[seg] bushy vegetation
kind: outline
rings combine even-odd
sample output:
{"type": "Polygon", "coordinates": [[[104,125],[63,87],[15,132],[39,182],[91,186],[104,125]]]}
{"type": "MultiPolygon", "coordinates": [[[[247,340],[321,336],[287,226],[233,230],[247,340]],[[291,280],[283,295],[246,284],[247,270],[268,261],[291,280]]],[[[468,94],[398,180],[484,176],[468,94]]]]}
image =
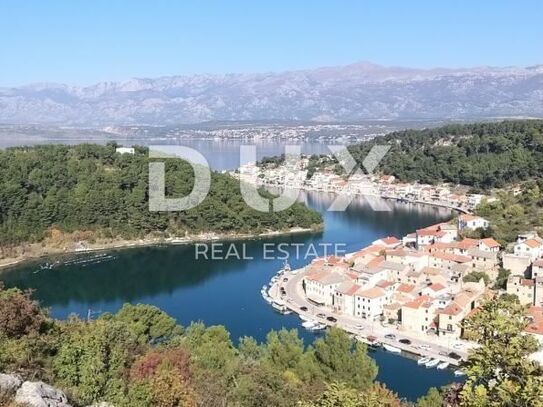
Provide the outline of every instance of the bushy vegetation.
{"type": "Polygon", "coordinates": [[[484,202],[477,207],[476,213],[490,221],[490,227],[485,233],[492,236],[502,244],[515,241],[519,233],[535,230],[541,232],[543,229],[543,193],[541,192],[543,188],[543,179],[529,181],[524,184],[520,193],[501,192],[497,194],[497,200],[490,202],[484,202]]]}
{"type": "Polygon", "coordinates": [[[166,406],[294,406],[298,401],[311,402],[321,396],[329,382],[338,381],[350,391],[384,394],[399,402],[393,394],[374,383],[377,372],[376,364],[368,355],[365,345],[355,342],[339,329],[332,329],[310,347],[305,347],[295,330],[270,331],[265,343],[257,343],[253,338],[245,337],[235,347],[226,329],[220,326],[207,327],[197,322],[183,329],[170,317],[155,307],[147,305],[126,305],[116,314],[106,314],[94,321],[87,321],[72,317],[65,321],[51,320],[32,300],[29,294],[13,289],[0,291],[0,314],[9,314],[13,320],[11,325],[0,324],[0,372],[22,372],[26,377],[44,380],[62,388],[77,405],[88,405],[94,402],[108,401],[117,406],[159,407],[166,406]],[[2,301],[6,296],[23,304],[20,314],[13,313],[8,302],[2,301]]]}
{"type": "Polygon", "coordinates": [[[383,385],[376,382],[377,366],[369,356],[365,345],[354,341],[345,332],[333,327],[307,348],[294,330],[271,331],[263,344],[244,336],[235,347],[227,330],[221,326],[206,327],[198,322],[185,328],[178,326],[174,320],[152,305],[125,305],[117,314],[105,314],[96,320],[86,321],[73,316],[66,321],[52,320],[32,299],[30,294],[12,289],[0,291],[0,315],[9,315],[13,322],[0,324],[0,372],[18,372],[28,379],[41,379],[63,389],[76,406],[106,401],[122,407],[240,406],[361,407],[410,407],[468,406],[487,407],[510,406],[541,406],[543,399],[543,376],[540,367],[529,360],[528,355],[538,349],[537,341],[522,332],[527,324],[524,307],[513,300],[501,297],[488,300],[463,326],[482,345],[472,351],[467,365],[468,379],[465,384],[457,384],[441,390],[432,389],[414,404],[401,400],[383,385]],[[16,301],[21,311],[15,313],[7,298],[16,301]]]}
{"type": "Polygon", "coordinates": [[[543,173],[543,120],[520,120],[495,123],[457,124],[430,129],[398,131],[348,148],[360,164],[373,146],[380,144],[389,144],[391,148],[378,167],[378,171],[395,176],[402,181],[416,181],[432,184],[443,182],[467,185],[479,189],[499,188],[509,184],[541,177],[543,173]]]}
{"type": "MultiPolygon", "coordinates": [[[[12,148],[0,151],[0,245],[40,241],[53,229],[63,232],[92,231],[99,237],[110,237],[139,238],[151,233],[159,233],[183,236],[187,233],[208,232],[249,232],[254,233],[270,230],[279,230],[297,226],[308,227],[322,223],[321,215],[299,203],[282,212],[274,213],[261,213],[249,207],[243,200],[240,193],[239,182],[227,175],[212,172],[211,190],[204,202],[192,209],[175,213],[150,212],[148,208],[148,156],[146,148],[137,148],[135,155],[115,153],[115,143],[105,146],[85,144],[75,146],[51,145],[12,148]]],[[[177,159],[168,159],[166,166],[166,197],[181,197],[189,194],[193,186],[193,171],[189,164],[177,159]]]]}

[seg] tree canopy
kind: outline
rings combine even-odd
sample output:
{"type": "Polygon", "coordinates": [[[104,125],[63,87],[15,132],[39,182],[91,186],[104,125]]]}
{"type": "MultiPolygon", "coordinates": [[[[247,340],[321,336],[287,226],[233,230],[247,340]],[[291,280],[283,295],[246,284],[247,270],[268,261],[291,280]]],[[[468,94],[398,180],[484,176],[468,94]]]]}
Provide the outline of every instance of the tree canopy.
{"type": "Polygon", "coordinates": [[[403,181],[429,183],[447,182],[465,185],[480,189],[485,189],[505,186],[509,184],[541,177],[543,173],[543,120],[514,120],[510,121],[468,124],[457,124],[421,130],[409,130],[394,132],[348,148],[360,164],[374,145],[387,144],[391,146],[377,170],[396,177],[403,181]]]}
{"type": "MultiPolygon", "coordinates": [[[[255,233],[271,230],[280,230],[295,227],[309,227],[323,223],[319,213],[298,202],[283,212],[262,213],[251,208],[243,201],[238,181],[228,175],[212,172],[211,189],[205,200],[195,208],[179,212],[150,212],[148,202],[148,171],[150,159],[146,148],[136,148],[135,155],[115,153],[115,144],[102,145],[82,144],[73,146],[59,145],[46,145],[31,147],[19,147],[0,150],[0,245],[41,240],[53,230],[62,232],[91,231],[98,237],[110,237],[139,238],[152,233],[180,236],[202,232],[240,232],[255,233]]],[[[187,162],[177,159],[166,159],[166,197],[185,197],[192,191],[194,174],[192,168],[187,162]]]]}

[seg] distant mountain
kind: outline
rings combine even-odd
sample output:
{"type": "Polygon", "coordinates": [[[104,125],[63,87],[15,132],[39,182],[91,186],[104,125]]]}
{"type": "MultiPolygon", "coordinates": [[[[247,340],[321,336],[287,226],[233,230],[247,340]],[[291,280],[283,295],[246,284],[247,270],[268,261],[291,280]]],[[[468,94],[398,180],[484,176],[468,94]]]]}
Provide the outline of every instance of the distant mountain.
{"type": "Polygon", "coordinates": [[[398,67],[387,67],[364,62],[345,66],[273,73],[179,76],[152,79],[134,79],[123,82],[105,82],[86,87],[78,87],[59,84],[37,84],[14,88],[0,88],[0,123],[26,123],[89,125],[122,124],[170,124],[193,123],[212,120],[279,120],[354,121],[376,119],[394,120],[403,119],[465,119],[520,116],[543,117],[543,65],[528,67],[481,67],[461,69],[417,69],[398,67]]]}

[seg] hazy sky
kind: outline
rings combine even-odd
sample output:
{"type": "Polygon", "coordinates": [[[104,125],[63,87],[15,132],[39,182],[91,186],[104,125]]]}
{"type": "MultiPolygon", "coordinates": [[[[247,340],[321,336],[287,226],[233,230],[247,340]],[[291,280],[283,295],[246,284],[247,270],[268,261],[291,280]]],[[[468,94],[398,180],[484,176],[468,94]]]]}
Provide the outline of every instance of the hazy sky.
{"type": "Polygon", "coordinates": [[[465,0],[330,1],[277,0],[225,1],[153,0],[146,1],[96,0],[17,1],[1,0],[0,5],[0,86],[49,81],[84,84],[105,80],[123,80],[132,77],[152,77],[177,74],[276,71],[345,64],[366,60],[381,64],[419,67],[493,65],[530,65],[543,63],[543,1],[465,0]]]}

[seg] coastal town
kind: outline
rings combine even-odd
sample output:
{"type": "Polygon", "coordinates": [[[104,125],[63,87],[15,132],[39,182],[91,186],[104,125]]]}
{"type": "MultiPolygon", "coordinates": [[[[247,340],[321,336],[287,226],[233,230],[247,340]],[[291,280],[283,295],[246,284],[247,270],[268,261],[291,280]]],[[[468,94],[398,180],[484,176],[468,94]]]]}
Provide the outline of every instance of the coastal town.
{"type": "MultiPolygon", "coordinates": [[[[255,165],[245,165],[237,174],[241,180],[264,186],[280,186],[341,194],[363,195],[368,194],[405,202],[414,202],[448,207],[460,213],[451,220],[425,227],[403,236],[387,236],[344,256],[331,256],[319,258],[299,270],[281,270],[281,275],[262,291],[263,296],[279,311],[299,313],[305,329],[319,330],[332,325],[340,326],[360,340],[373,346],[379,344],[389,351],[398,353],[403,351],[422,356],[418,363],[441,368],[460,363],[475,344],[464,330],[462,321],[476,312],[482,301],[493,296],[505,294],[516,296],[521,304],[525,305],[530,323],[525,330],[543,344],[543,239],[535,232],[521,233],[514,244],[504,248],[493,237],[479,238],[469,237],[488,230],[491,222],[471,213],[481,201],[495,198],[460,192],[446,185],[436,186],[396,182],[393,176],[361,175],[348,180],[329,172],[316,172],[309,181],[302,161],[293,168],[278,168],[264,173],[255,165]],[[507,273],[506,288],[495,287],[501,272],[507,273]]],[[[543,352],[532,355],[535,360],[543,362],[543,352]]]]}
{"type": "MultiPolygon", "coordinates": [[[[246,163],[236,170],[231,172],[231,175],[245,182],[259,186],[274,187],[341,194],[351,196],[378,197],[396,200],[402,202],[422,203],[449,208],[462,212],[471,212],[485,199],[489,201],[496,199],[479,194],[469,193],[465,187],[454,185],[431,185],[419,183],[412,183],[398,182],[393,175],[365,174],[357,171],[347,179],[343,176],[337,174],[333,164],[310,175],[309,171],[310,157],[303,157],[295,162],[286,162],[279,166],[265,168],[254,162],[246,163]]],[[[331,156],[325,159],[331,160],[331,156]]]]}

